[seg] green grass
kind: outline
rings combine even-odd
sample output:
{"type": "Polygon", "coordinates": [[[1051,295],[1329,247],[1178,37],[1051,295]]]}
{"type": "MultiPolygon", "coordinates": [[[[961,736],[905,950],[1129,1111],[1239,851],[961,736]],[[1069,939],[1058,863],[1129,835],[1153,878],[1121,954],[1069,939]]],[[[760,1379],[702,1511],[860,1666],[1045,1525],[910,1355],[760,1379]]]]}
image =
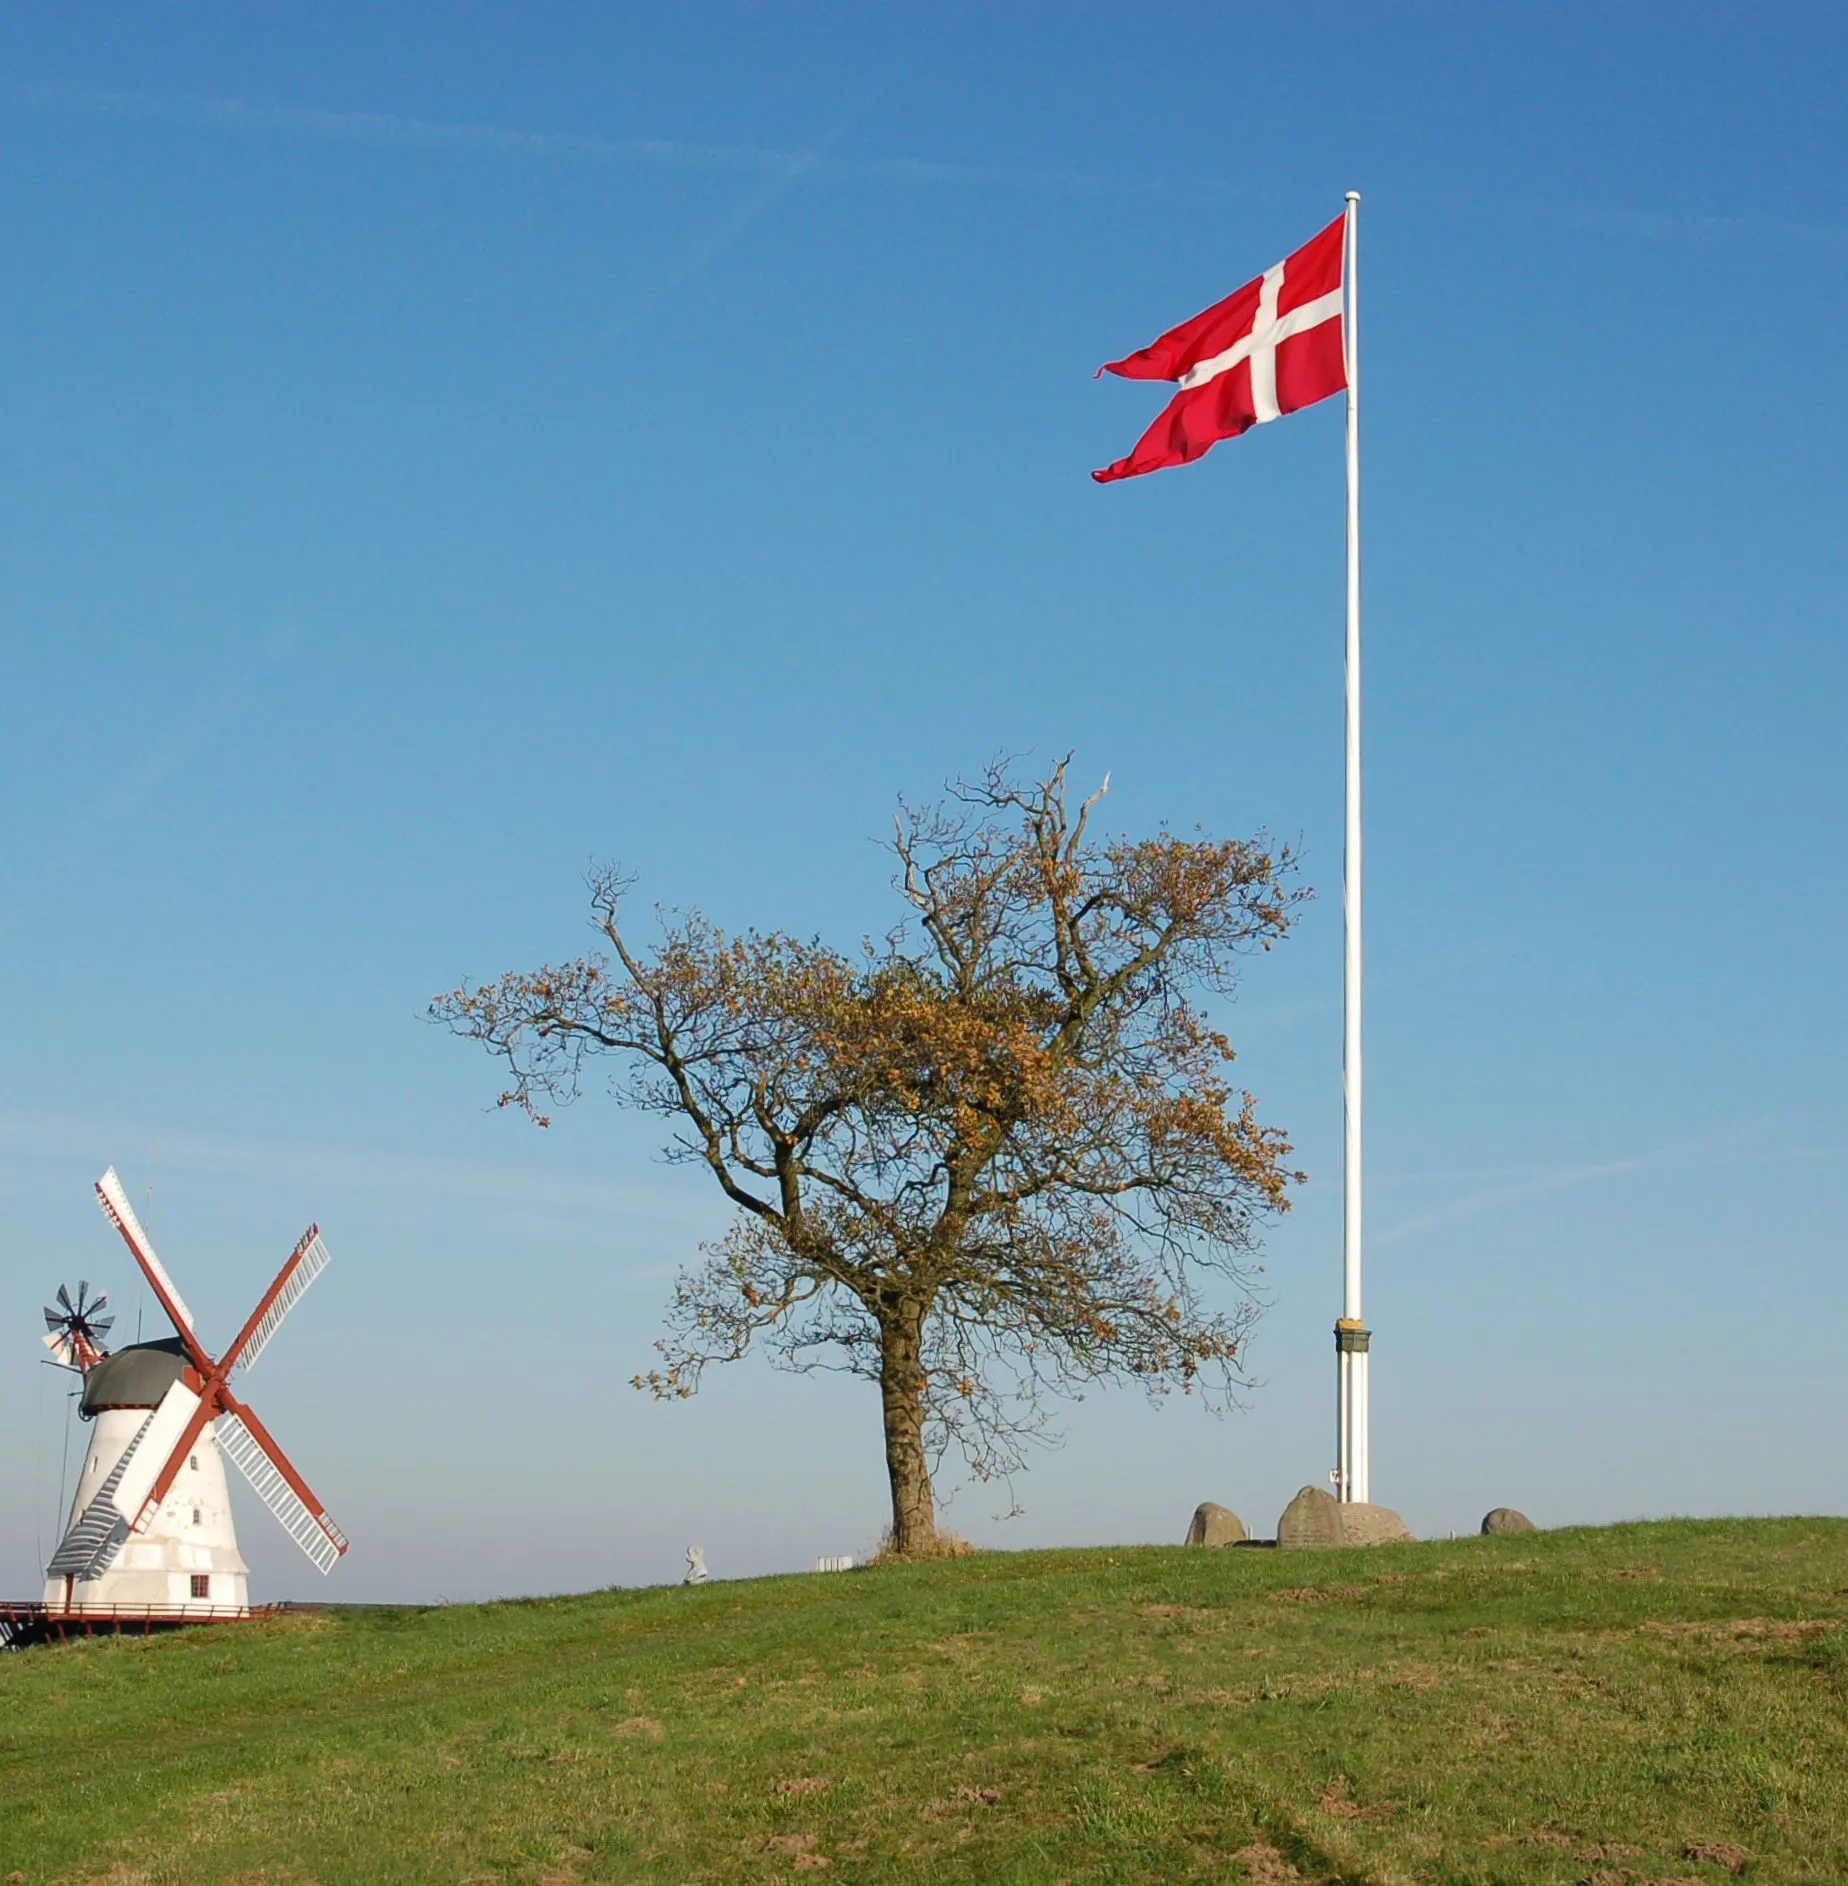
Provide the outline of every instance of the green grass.
{"type": "Polygon", "coordinates": [[[1689,1847],[1731,1845],[1751,1882],[1848,1881],[1848,1521],[1783,1520],[1652,1525],[1318,1554],[1160,1549],[992,1554],[934,1565],[416,1612],[333,1614],[27,1652],[0,1660],[0,1878],[28,1881],[349,1883],[830,1880],[1514,1882],[1725,1880],[1726,1867],[1689,1847]]]}

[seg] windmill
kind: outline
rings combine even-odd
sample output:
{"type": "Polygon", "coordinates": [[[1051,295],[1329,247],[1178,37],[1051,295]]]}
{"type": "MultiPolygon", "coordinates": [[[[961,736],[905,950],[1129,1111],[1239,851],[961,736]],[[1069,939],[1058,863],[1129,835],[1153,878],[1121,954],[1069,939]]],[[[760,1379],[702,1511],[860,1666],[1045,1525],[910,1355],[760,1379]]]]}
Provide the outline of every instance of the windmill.
{"type": "Polygon", "coordinates": [[[146,1236],[112,1167],[95,1186],[100,1206],[126,1243],[177,1334],[108,1353],[102,1342],[113,1320],[97,1316],[107,1298],[87,1298],[88,1282],[80,1282],[75,1303],[61,1286],[44,1341],[57,1362],[83,1377],[80,1413],[95,1426],[64,1536],[47,1567],[46,1605],[60,1611],[223,1612],[247,1608],[247,1569],[237,1549],[221,1456],[228,1456],[312,1562],[326,1574],[349,1543],[257,1417],[228,1385],[231,1371],[252,1367],[283,1320],[330,1260],[316,1227],[310,1226],[223,1355],[213,1358],[196,1333],[193,1317],[146,1236]]]}

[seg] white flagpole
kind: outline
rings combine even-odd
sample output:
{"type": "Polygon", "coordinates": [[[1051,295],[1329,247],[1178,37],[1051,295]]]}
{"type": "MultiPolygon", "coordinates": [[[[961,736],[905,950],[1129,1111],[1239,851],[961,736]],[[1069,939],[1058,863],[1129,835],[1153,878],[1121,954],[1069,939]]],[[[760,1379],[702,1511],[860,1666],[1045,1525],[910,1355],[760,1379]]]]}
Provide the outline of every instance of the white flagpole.
{"type": "Polygon", "coordinates": [[[1338,1498],[1364,1503],[1370,1499],[1368,1372],[1370,1333],[1364,1322],[1362,1290],[1363,1215],[1362,1210],[1362,903],[1361,694],[1357,276],[1358,191],[1346,192],[1343,275],[1346,300],[1343,324],[1348,389],[1346,404],[1346,776],[1343,893],[1344,933],[1344,1311],[1335,1328],[1338,1363],[1338,1498]]]}

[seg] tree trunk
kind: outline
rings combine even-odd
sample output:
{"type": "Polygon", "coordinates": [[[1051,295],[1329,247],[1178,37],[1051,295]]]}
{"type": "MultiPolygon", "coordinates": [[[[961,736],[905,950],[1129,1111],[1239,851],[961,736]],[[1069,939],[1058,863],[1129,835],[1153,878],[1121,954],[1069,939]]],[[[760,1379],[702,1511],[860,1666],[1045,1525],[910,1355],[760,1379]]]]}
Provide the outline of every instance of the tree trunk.
{"type": "Polygon", "coordinates": [[[928,1555],[937,1542],[933,1492],[923,1436],[925,1384],[921,1361],[923,1312],[916,1304],[899,1304],[881,1315],[881,1385],[886,1460],[892,1499],[891,1549],[901,1557],[928,1555]]]}

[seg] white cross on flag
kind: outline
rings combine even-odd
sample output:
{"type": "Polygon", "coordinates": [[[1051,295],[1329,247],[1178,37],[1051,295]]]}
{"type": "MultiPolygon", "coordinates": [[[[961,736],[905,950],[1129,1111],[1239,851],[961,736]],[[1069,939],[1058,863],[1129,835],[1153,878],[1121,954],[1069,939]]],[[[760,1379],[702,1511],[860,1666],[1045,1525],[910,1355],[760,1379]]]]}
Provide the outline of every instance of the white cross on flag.
{"type": "Polygon", "coordinates": [[[1177,381],[1180,390],[1128,456],[1091,475],[1097,482],[1109,482],[1194,460],[1219,441],[1344,390],[1347,385],[1342,326],[1344,218],[1338,218],[1303,247],[1221,302],[1165,334],[1146,349],[1099,369],[1130,379],[1177,381]]]}

